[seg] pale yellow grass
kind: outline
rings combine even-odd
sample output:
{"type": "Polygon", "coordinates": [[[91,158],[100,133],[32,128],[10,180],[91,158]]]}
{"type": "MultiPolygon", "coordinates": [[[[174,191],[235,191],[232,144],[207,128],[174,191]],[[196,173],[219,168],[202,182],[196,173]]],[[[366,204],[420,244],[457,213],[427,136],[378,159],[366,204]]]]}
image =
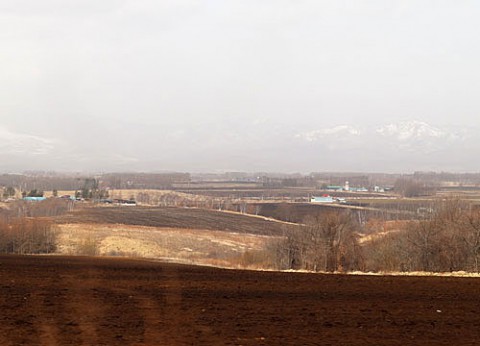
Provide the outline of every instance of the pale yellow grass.
{"type": "Polygon", "coordinates": [[[58,253],[70,255],[81,254],[107,256],[119,256],[138,257],[208,265],[216,265],[230,267],[237,267],[242,255],[249,251],[263,251],[270,237],[264,236],[197,229],[162,228],[116,224],[59,224],[58,229],[58,253]]]}
{"type": "Polygon", "coordinates": [[[358,241],[361,245],[362,244],[377,240],[382,238],[389,234],[401,232],[401,230],[399,229],[391,229],[393,230],[384,231],[370,234],[364,235],[365,234],[360,235],[360,237],[358,241]]]}
{"type": "Polygon", "coordinates": [[[377,273],[369,272],[352,272],[348,274],[355,275],[363,275],[384,276],[422,276],[420,277],[428,276],[451,277],[480,277],[480,273],[474,273],[462,271],[450,272],[431,272],[416,271],[412,272],[381,272],[377,273]]]}
{"type": "Polygon", "coordinates": [[[282,272],[311,273],[334,275],[339,275],[337,274],[346,275],[352,275],[375,276],[401,276],[424,277],[465,277],[480,278],[480,273],[474,273],[462,271],[450,272],[425,272],[421,271],[407,272],[365,272],[361,271],[345,272],[325,272],[321,271],[317,272],[306,270],[295,270],[290,269],[286,270],[282,270],[282,272]]]}

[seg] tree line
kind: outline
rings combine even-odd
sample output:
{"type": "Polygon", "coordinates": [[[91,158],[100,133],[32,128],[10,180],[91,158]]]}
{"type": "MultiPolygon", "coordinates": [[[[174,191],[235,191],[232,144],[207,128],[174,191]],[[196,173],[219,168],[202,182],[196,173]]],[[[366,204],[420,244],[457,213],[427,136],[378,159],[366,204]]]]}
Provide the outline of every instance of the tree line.
{"type": "MultiPolygon", "coordinates": [[[[284,226],[283,235],[275,235],[265,251],[271,265],[277,269],[288,269],[330,272],[368,271],[379,272],[405,272],[418,271],[441,272],[459,271],[480,272],[480,209],[458,199],[449,199],[433,204],[431,210],[420,219],[400,222],[394,229],[381,229],[386,221],[367,222],[355,212],[343,209],[336,209],[307,217],[302,224],[284,226]]],[[[0,210],[0,252],[21,254],[38,253],[50,253],[56,251],[56,229],[50,218],[67,213],[73,206],[73,201],[58,199],[49,199],[38,203],[30,203],[19,201],[9,204],[8,209],[0,210]]],[[[179,198],[175,194],[161,198],[179,198]]]]}
{"type": "Polygon", "coordinates": [[[369,232],[368,225],[364,224],[350,211],[332,211],[306,219],[303,227],[285,227],[284,236],[272,243],[268,251],[278,269],[289,269],[334,272],[364,271],[369,272],[410,272],[414,271],[443,272],[461,271],[480,272],[480,210],[458,200],[448,200],[437,205],[429,218],[421,220],[410,220],[390,232],[373,234],[367,241],[361,241],[369,232]]]}
{"type": "Polygon", "coordinates": [[[427,219],[407,222],[405,228],[395,232],[391,232],[370,242],[367,242],[363,248],[366,269],[374,271],[418,271],[441,272],[461,271],[480,272],[480,210],[468,204],[458,200],[447,200],[438,205],[427,219]]]}

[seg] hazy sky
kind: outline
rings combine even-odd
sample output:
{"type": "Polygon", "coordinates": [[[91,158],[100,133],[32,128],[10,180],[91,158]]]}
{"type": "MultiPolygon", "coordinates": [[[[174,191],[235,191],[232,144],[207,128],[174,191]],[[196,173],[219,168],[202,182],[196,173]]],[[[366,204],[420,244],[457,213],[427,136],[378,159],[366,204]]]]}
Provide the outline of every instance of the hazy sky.
{"type": "Polygon", "coordinates": [[[431,170],[480,171],[475,159],[480,152],[480,20],[480,1],[409,1],[235,0],[208,1],[156,0],[0,0],[0,171],[35,169],[81,171],[151,171],[168,170],[191,171],[271,171],[294,172],[329,171],[394,171],[431,170]]]}

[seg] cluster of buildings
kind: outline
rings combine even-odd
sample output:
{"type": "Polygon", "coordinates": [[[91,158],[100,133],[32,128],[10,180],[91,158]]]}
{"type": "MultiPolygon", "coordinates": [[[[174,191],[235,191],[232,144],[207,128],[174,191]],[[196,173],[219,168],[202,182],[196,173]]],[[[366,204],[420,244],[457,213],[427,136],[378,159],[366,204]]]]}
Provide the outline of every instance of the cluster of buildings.
{"type": "Polygon", "coordinates": [[[331,185],[327,186],[327,190],[329,191],[333,191],[338,192],[338,191],[355,192],[366,192],[370,191],[366,188],[364,187],[352,187],[350,186],[348,181],[346,181],[344,186],[331,185]]]}
{"type": "MultiPolygon", "coordinates": [[[[137,204],[135,200],[119,199],[100,199],[98,200],[94,200],[94,202],[99,202],[99,203],[119,205],[128,206],[136,206],[137,204]]],[[[22,198],[22,200],[32,202],[38,202],[43,201],[47,199],[47,197],[39,196],[27,196],[22,198]]],[[[80,202],[85,200],[84,198],[72,196],[70,195],[63,195],[61,196],[56,198],[58,198],[63,199],[80,202]]]]}
{"type": "MultiPolygon", "coordinates": [[[[347,180],[343,186],[337,185],[329,185],[324,188],[328,191],[335,192],[369,192],[370,190],[365,187],[355,187],[351,186],[347,180]]],[[[325,194],[319,197],[312,196],[310,200],[311,203],[346,203],[345,198],[334,197],[327,194],[325,194]]],[[[384,188],[376,186],[372,190],[372,192],[383,193],[388,190],[384,188]]]]}

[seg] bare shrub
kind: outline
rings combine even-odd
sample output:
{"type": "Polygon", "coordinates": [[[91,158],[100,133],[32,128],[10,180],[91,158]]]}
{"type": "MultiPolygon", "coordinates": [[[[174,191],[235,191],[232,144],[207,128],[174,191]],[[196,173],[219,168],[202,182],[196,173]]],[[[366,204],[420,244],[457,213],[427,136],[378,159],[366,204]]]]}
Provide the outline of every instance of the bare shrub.
{"type": "Polygon", "coordinates": [[[367,271],[380,272],[391,272],[406,271],[410,264],[410,257],[405,251],[406,247],[405,244],[407,240],[403,233],[402,234],[394,233],[390,233],[381,236],[371,241],[365,243],[363,247],[363,251],[365,263],[365,268],[367,271]]]}
{"type": "Polygon", "coordinates": [[[50,253],[55,251],[56,247],[56,232],[49,220],[41,219],[33,219],[19,218],[8,223],[4,221],[0,222],[0,252],[4,253],[21,254],[29,254],[50,253]]]}
{"type": "Polygon", "coordinates": [[[131,258],[138,257],[142,257],[136,252],[130,252],[118,250],[110,250],[106,255],[106,256],[117,257],[127,257],[131,258]]]}
{"type": "Polygon", "coordinates": [[[81,242],[77,245],[76,250],[76,254],[79,255],[90,256],[94,256],[99,255],[99,247],[96,238],[90,235],[89,235],[82,239],[81,242]]]}
{"type": "Polygon", "coordinates": [[[241,255],[237,261],[240,266],[244,268],[252,268],[257,269],[264,268],[262,269],[270,268],[274,268],[275,264],[274,259],[272,259],[271,255],[268,251],[260,250],[248,250],[241,255]]]}

